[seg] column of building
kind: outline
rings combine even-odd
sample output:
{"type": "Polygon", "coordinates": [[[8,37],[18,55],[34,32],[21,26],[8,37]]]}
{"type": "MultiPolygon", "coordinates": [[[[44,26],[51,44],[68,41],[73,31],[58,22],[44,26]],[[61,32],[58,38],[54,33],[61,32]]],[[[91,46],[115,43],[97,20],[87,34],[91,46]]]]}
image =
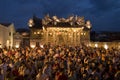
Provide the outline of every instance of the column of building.
{"type": "Polygon", "coordinates": [[[76,39],[77,41],[76,34],[76,30],[74,33],[74,43],[75,47],[77,44],[76,39]]]}

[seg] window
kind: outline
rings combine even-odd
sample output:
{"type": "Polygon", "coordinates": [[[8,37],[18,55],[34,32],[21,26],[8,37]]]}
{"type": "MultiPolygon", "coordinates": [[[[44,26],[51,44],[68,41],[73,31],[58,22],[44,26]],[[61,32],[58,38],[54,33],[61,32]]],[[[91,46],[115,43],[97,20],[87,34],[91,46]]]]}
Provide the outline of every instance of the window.
{"type": "Polygon", "coordinates": [[[11,32],[9,32],[9,36],[11,36],[11,32]]]}

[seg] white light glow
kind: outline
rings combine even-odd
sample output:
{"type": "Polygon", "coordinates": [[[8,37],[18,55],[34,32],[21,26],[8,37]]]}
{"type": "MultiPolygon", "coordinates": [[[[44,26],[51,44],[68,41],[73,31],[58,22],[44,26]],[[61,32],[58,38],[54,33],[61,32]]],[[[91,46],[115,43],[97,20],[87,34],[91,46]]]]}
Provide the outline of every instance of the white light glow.
{"type": "Polygon", "coordinates": [[[45,30],[45,27],[43,25],[42,29],[45,30]]]}
{"type": "Polygon", "coordinates": [[[108,49],[108,45],[106,43],[104,46],[105,49],[108,49]]]}
{"type": "Polygon", "coordinates": [[[16,48],[19,48],[19,45],[15,45],[16,48]]]}
{"type": "Polygon", "coordinates": [[[29,27],[32,27],[32,24],[29,24],[29,27]]]}
{"type": "Polygon", "coordinates": [[[97,42],[95,45],[96,49],[98,46],[97,42]]]}
{"type": "Polygon", "coordinates": [[[87,21],[86,23],[86,27],[90,29],[91,28],[91,24],[90,21],[87,21]]]}
{"type": "Polygon", "coordinates": [[[84,27],[81,28],[84,29],[84,27]]]}
{"type": "Polygon", "coordinates": [[[80,34],[83,35],[83,33],[80,34]]]}
{"type": "Polygon", "coordinates": [[[75,32],[76,32],[76,30],[72,30],[75,32]]]}
{"type": "Polygon", "coordinates": [[[35,24],[34,23],[33,19],[30,19],[28,23],[29,27],[31,27],[35,24]]]}
{"type": "Polygon", "coordinates": [[[31,45],[31,48],[35,48],[35,45],[31,45]]]}
{"type": "Polygon", "coordinates": [[[37,34],[40,34],[40,32],[37,32],[37,34]]]}
{"type": "Polygon", "coordinates": [[[91,28],[91,26],[89,25],[86,27],[91,28]]]}
{"type": "Polygon", "coordinates": [[[44,48],[44,46],[42,45],[39,46],[42,48],[44,48]]]}

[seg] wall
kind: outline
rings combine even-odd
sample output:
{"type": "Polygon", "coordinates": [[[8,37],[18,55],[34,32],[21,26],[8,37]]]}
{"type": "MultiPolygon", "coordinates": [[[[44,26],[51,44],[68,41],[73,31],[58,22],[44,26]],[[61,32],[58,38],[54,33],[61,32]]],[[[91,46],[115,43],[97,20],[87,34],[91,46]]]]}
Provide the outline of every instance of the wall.
{"type": "Polygon", "coordinates": [[[11,49],[13,46],[13,41],[14,43],[13,39],[14,41],[13,36],[15,32],[14,24],[12,24],[8,27],[9,29],[9,35],[10,45],[11,49]]]}
{"type": "Polygon", "coordinates": [[[10,26],[5,26],[0,24],[0,43],[2,46],[3,47],[7,46],[5,47],[11,47],[12,49],[13,45],[13,35],[15,31],[14,26],[13,24],[9,25],[10,26]]]}
{"type": "Polygon", "coordinates": [[[9,29],[6,27],[2,25],[0,25],[0,43],[2,46],[3,47],[7,46],[7,40],[9,43],[9,29]]]}

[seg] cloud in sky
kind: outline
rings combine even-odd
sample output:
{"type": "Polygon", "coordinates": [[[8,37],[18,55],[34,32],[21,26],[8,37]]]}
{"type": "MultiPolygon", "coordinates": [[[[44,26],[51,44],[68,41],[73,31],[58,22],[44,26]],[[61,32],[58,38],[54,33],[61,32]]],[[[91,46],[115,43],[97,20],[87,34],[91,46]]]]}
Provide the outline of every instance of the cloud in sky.
{"type": "Polygon", "coordinates": [[[55,15],[57,15],[59,17],[68,17],[68,16],[73,14],[75,15],[84,16],[86,20],[87,19],[91,20],[93,26],[93,30],[105,30],[112,31],[112,30],[116,31],[120,31],[120,17],[120,1],[118,0],[63,0],[65,1],[61,0],[0,0],[0,22],[13,22],[17,28],[22,27],[27,27],[27,22],[33,15],[34,14],[39,17],[41,18],[48,13],[52,16],[55,15]]]}

